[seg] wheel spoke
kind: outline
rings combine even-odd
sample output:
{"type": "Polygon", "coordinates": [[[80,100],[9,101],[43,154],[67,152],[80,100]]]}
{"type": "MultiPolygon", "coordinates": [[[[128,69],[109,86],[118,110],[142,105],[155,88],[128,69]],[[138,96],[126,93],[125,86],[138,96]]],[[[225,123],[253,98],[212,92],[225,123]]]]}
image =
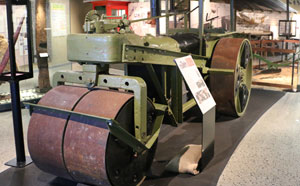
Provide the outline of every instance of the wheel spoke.
{"type": "Polygon", "coordinates": [[[246,85],[245,84],[241,84],[241,86],[239,88],[239,106],[241,110],[241,112],[243,111],[247,104],[249,93],[249,91],[246,85]]]}
{"type": "Polygon", "coordinates": [[[250,50],[249,45],[247,42],[244,47],[244,49],[242,55],[241,62],[241,66],[245,69],[247,69],[247,67],[250,61],[250,50]]]}
{"type": "Polygon", "coordinates": [[[237,109],[239,112],[243,112],[247,105],[247,104],[249,97],[249,93],[250,91],[248,89],[248,72],[249,64],[251,61],[250,47],[248,43],[245,43],[241,58],[240,65],[239,65],[238,78],[239,76],[236,87],[237,91],[237,109]]]}
{"type": "Polygon", "coordinates": [[[237,101],[236,102],[236,110],[239,112],[241,112],[241,105],[240,98],[240,94],[239,87],[237,93],[236,97],[237,101]]]}

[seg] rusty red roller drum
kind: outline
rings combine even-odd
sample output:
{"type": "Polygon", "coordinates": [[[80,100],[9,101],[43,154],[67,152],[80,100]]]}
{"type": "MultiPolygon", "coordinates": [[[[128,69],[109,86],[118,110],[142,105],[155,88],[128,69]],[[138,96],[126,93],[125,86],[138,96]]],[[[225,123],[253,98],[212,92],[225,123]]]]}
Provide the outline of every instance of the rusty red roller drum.
{"type": "MultiPolygon", "coordinates": [[[[38,167],[42,170],[50,173],[57,174],[64,178],[71,179],[68,172],[66,171],[64,163],[62,148],[65,129],[69,115],[67,114],[58,114],[50,112],[34,111],[31,118],[28,130],[28,146],[31,157],[36,165],[38,167]]],[[[40,105],[58,108],[68,110],[72,110],[75,106],[80,98],[89,92],[84,88],[73,87],[69,86],[60,86],[55,88],[50,91],[40,100],[38,104],[40,105]]]]}
{"type": "MultiPolygon", "coordinates": [[[[44,134],[39,134],[46,117],[53,117],[51,122],[56,123],[56,120],[62,119],[55,116],[49,116],[37,118],[33,117],[31,119],[28,132],[30,137],[28,139],[30,154],[41,159],[36,162],[35,158],[32,159],[40,169],[58,176],[66,178],[81,183],[93,185],[136,185],[143,181],[146,172],[150,167],[154,156],[156,145],[148,151],[142,154],[135,153],[131,148],[115,137],[110,133],[106,124],[100,124],[97,120],[70,114],[65,124],[57,124],[64,128],[64,133],[56,140],[61,140],[54,154],[63,160],[63,165],[55,159],[50,162],[47,153],[41,158],[35,149],[44,148],[50,151],[52,144],[46,144],[50,141],[45,140],[45,144],[33,143],[39,138],[47,137],[49,133],[56,133],[49,125],[47,130],[43,130],[44,134]],[[56,165],[49,168],[48,164],[56,165]],[[61,175],[62,171],[66,175],[61,175]]],[[[109,90],[99,90],[89,91],[78,99],[75,106],[71,110],[76,112],[108,118],[112,118],[119,122],[122,128],[134,135],[134,112],[133,107],[134,105],[133,94],[129,93],[109,90]]],[[[148,132],[151,133],[155,118],[154,106],[148,100],[148,132]]],[[[65,91],[65,97],[68,97],[70,92],[70,86],[61,86],[65,91]]],[[[48,100],[48,94],[51,95],[58,87],[46,94],[43,99],[48,100]]],[[[74,92],[79,92],[82,88],[76,87],[74,92]]],[[[34,112],[33,116],[39,114],[34,112]]],[[[57,107],[54,103],[53,107],[57,107]]]]}
{"type": "Polygon", "coordinates": [[[248,105],[249,100],[251,91],[252,71],[252,51],[250,43],[247,39],[239,38],[221,38],[218,42],[215,48],[212,59],[211,64],[211,68],[233,70],[235,73],[210,73],[210,88],[213,96],[217,104],[217,111],[224,114],[235,116],[242,116],[245,112],[248,105]]]}

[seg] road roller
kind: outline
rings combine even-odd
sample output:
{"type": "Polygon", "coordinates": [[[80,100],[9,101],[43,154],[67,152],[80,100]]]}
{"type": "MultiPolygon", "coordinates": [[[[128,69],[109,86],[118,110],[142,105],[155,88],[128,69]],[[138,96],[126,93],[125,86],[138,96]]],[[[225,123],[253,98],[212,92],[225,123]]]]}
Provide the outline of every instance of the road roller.
{"type": "MultiPolygon", "coordinates": [[[[168,35],[155,37],[150,35],[138,36],[129,29],[132,22],[126,19],[110,19],[93,10],[87,14],[84,26],[85,33],[68,35],[67,42],[68,60],[82,65],[83,71],[60,71],[55,73],[53,79],[53,88],[36,104],[28,104],[33,110],[28,131],[28,144],[31,157],[36,166],[41,170],[63,178],[90,185],[107,185],[128,186],[141,184],[145,178],[153,160],[158,139],[162,124],[176,126],[184,121],[183,114],[196,105],[194,98],[189,95],[189,89],[185,84],[182,76],[174,61],[175,58],[191,55],[197,67],[207,84],[217,104],[217,112],[238,117],[242,116],[246,112],[251,90],[252,66],[252,55],[251,46],[249,41],[232,33],[214,34],[208,34],[200,40],[198,36],[191,31],[173,33],[168,35]],[[112,74],[110,67],[116,64],[124,65],[124,74],[112,74]]],[[[203,152],[209,149],[213,152],[213,139],[208,146],[203,147],[203,152]]],[[[214,132],[208,135],[203,128],[204,135],[214,136],[214,132]]],[[[208,116],[215,119],[215,114],[208,116]]]]}

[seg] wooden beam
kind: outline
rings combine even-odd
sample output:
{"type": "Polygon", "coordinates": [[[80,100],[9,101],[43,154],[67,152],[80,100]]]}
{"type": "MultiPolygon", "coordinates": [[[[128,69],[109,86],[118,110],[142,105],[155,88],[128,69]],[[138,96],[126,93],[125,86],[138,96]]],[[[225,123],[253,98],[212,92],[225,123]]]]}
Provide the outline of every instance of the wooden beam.
{"type": "MultiPolygon", "coordinates": [[[[253,69],[258,69],[260,67],[267,67],[267,64],[261,64],[259,65],[253,65],[253,69]]],[[[280,64],[284,62],[280,61],[277,61],[275,62],[271,62],[275,64],[280,64]]],[[[297,60],[296,62],[295,60],[295,64],[298,64],[297,60]]],[[[291,64],[289,65],[292,65],[292,62],[290,62],[291,64]]]]}
{"type": "Polygon", "coordinates": [[[260,82],[253,81],[252,84],[254,85],[267,86],[281,88],[291,89],[294,87],[292,85],[278,84],[274,83],[260,82]]]}
{"type": "Polygon", "coordinates": [[[284,40],[284,42],[289,43],[300,44],[300,41],[298,40],[284,40]]]}
{"type": "Polygon", "coordinates": [[[267,48],[264,47],[260,48],[252,48],[253,52],[268,52],[277,53],[292,54],[296,53],[296,51],[291,49],[285,49],[271,48],[267,48]]]}
{"type": "Polygon", "coordinates": [[[41,58],[39,54],[42,53],[46,53],[47,51],[47,34],[45,29],[46,27],[46,0],[36,0],[36,40],[37,60],[39,72],[38,79],[39,92],[47,92],[50,88],[51,90],[50,82],[48,66],[48,58],[41,58]]]}

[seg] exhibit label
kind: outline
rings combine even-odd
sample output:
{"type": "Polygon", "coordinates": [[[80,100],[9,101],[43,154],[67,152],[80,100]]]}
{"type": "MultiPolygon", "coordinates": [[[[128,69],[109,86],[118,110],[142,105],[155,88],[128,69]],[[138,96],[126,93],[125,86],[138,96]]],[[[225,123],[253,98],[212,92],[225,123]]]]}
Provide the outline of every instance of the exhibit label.
{"type": "Polygon", "coordinates": [[[216,105],[216,104],[205,82],[196,65],[192,57],[193,56],[185,56],[187,57],[178,58],[174,60],[180,70],[180,71],[186,82],[191,91],[193,96],[197,103],[202,113],[203,114],[204,114],[216,105]]]}
{"type": "Polygon", "coordinates": [[[67,27],[66,10],[66,5],[62,3],[51,3],[51,24],[52,36],[55,37],[62,36],[66,36],[67,34],[67,27]]]}

